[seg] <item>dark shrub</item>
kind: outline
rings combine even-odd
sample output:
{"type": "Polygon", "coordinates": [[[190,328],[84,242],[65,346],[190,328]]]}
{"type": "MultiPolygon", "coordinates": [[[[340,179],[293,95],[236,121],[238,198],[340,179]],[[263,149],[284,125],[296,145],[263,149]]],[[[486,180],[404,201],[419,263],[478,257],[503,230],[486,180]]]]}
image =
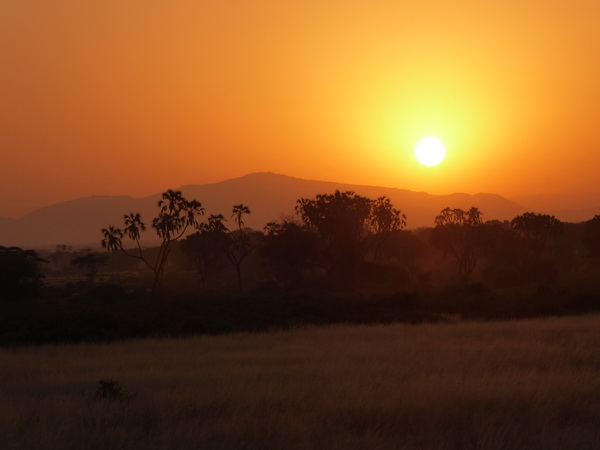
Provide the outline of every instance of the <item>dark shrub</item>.
{"type": "Polygon", "coordinates": [[[39,294],[40,289],[43,285],[43,276],[40,269],[39,264],[46,261],[38,256],[37,252],[30,250],[26,250],[16,247],[9,248],[0,246],[0,300],[7,300],[26,299],[36,298],[39,294]]]}
{"type": "Polygon", "coordinates": [[[118,284],[110,283],[104,283],[106,284],[101,284],[96,287],[91,291],[91,295],[92,299],[106,303],[120,302],[127,299],[128,295],[124,288],[118,284]]]}

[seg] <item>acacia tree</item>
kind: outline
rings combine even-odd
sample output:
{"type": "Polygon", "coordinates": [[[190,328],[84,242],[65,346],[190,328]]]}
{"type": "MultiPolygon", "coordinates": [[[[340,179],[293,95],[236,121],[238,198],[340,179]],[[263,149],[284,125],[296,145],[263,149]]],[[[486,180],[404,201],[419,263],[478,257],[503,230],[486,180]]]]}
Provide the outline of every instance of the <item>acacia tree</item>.
{"type": "Polygon", "coordinates": [[[511,225],[509,221],[490,220],[483,223],[484,241],[484,249],[485,264],[482,268],[481,272],[483,280],[487,283],[504,286],[518,285],[524,282],[526,278],[526,270],[524,270],[520,256],[522,244],[518,235],[511,225]]]}
{"type": "Polygon", "coordinates": [[[37,297],[42,286],[44,276],[40,268],[40,264],[49,262],[39,256],[37,252],[33,250],[27,250],[17,247],[8,247],[0,246],[0,300],[12,300],[37,297]]]}
{"type": "Polygon", "coordinates": [[[93,286],[96,277],[100,267],[105,264],[107,259],[108,259],[108,255],[104,254],[100,254],[95,252],[89,252],[85,254],[77,257],[72,260],[72,264],[82,268],[87,268],[88,271],[86,275],[88,277],[90,286],[93,286]]]}
{"type": "Polygon", "coordinates": [[[156,257],[152,259],[146,258],[140,241],[142,233],[146,228],[139,213],[133,213],[124,216],[124,228],[122,229],[111,225],[107,228],[101,229],[104,237],[101,243],[103,247],[113,252],[120,251],[129,256],[140,260],[152,271],[154,278],[152,289],[153,292],[162,287],[167,259],[172,250],[172,244],[183,236],[189,228],[198,226],[197,217],[204,214],[204,209],[198,201],[185,199],[180,191],[168,190],[162,194],[161,200],[158,201],[159,213],[157,217],[153,218],[151,226],[156,232],[161,241],[156,257]],[[132,250],[125,249],[123,245],[123,239],[126,236],[135,243],[136,249],[132,250]]]}
{"type": "Polygon", "coordinates": [[[443,250],[445,256],[449,254],[456,260],[458,267],[458,274],[459,278],[462,282],[466,282],[476,266],[479,259],[482,255],[482,250],[485,244],[482,225],[482,214],[477,207],[472,207],[468,210],[445,208],[441,212],[435,219],[435,225],[430,238],[430,242],[435,246],[443,250]]]}
{"type": "Polygon", "coordinates": [[[371,205],[371,213],[369,222],[371,235],[373,239],[373,260],[377,261],[381,247],[390,237],[393,233],[401,231],[406,225],[406,216],[401,211],[394,208],[389,198],[382,196],[373,201],[371,205]]]}
{"type": "Polygon", "coordinates": [[[320,237],[323,259],[323,264],[331,279],[342,282],[349,281],[355,277],[357,267],[364,259],[373,246],[385,239],[387,233],[401,229],[405,226],[405,216],[400,211],[393,208],[390,201],[385,196],[374,200],[358,195],[351,191],[341,192],[336,190],[334,194],[319,194],[313,199],[302,198],[297,201],[296,210],[305,224],[311,228],[316,230],[320,237]]]}
{"type": "Polygon", "coordinates": [[[600,257],[600,215],[596,215],[593,219],[588,220],[585,224],[584,229],[584,233],[582,239],[583,244],[588,251],[590,251],[591,255],[595,257],[600,257]]]}
{"type": "Polygon", "coordinates": [[[47,256],[48,260],[55,268],[59,272],[64,273],[68,271],[68,267],[71,261],[74,256],[73,247],[69,245],[60,244],[55,246],[55,251],[47,256]]]}
{"type": "Polygon", "coordinates": [[[524,240],[529,251],[528,255],[524,256],[525,262],[530,259],[540,257],[545,247],[548,240],[557,236],[563,231],[563,223],[554,216],[543,214],[536,214],[531,212],[527,212],[514,218],[511,222],[511,226],[520,236],[524,240]]]}
{"type": "Polygon", "coordinates": [[[210,215],[207,223],[202,223],[198,225],[196,233],[189,235],[186,239],[182,241],[180,247],[184,254],[189,258],[196,268],[201,280],[202,286],[205,286],[207,278],[213,269],[224,256],[223,251],[228,236],[225,228],[223,224],[224,217],[221,214],[217,215],[210,215]]]}
{"type": "Polygon", "coordinates": [[[261,253],[277,272],[292,285],[299,284],[305,270],[315,266],[318,258],[318,235],[306,226],[296,220],[287,218],[279,222],[269,222],[264,229],[264,236],[262,240],[261,253]]]}

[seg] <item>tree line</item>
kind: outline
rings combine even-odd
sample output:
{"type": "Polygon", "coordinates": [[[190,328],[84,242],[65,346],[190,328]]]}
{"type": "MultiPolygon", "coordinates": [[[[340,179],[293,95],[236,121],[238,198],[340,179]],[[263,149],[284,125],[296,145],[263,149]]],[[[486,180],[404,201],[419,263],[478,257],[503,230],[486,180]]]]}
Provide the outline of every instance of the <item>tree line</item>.
{"type": "MultiPolygon", "coordinates": [[[[298,199],[295,208],[296,214],[267,224],[261,232],[246,226],[245,219],[252,212],[246,204],[234,205],[229,214],[211,214],[204,220],[205,209],[199,201],[186,199],[180,191],[169,190],[160,195],[157,214],[148,225],[159,239],[159,246],[143,246],[143,235],[148,227],[138,212],[125,215],[122,226],[110,225],[102,229],[102,247],[112,254],[119,254],[136,261],[152,275],[151,291],[157,293],[164,288],[166,271],[176,272],[176,265],[194,267],[201,285],[205,286],[228,265],[234,273],[237,289],[244,289],[244,271],[259,260],[265,268],[263,276],[280,285],[292,288],[301,287],[312,280],[323,280],[332,288],[354,288],[370,277],[375,281],[384,276],[417,280],[425,284],[436,276],[461,284],[480,281],[499,286],[553,283],[561,270],[584,270],[577,267],[564,267],[585,261],[595,270],[595,258],[600,257],[600,215],[582,224],[565,224],[550,215],[527,212],[508,221],[484,220],[484,214],[476,206],[467,210],[446,208],[435,218],[433,227],[406,231],[407,216],[386,197],[371,199],[349,191],[298,199]]],[[[0,299],[34,297],[43,285],[43,266],[72,264],[85,271],[91,286],[94,282],[100,269],[109,260],[109,253],[98,253],[90,250],[76,254],[64,246],[43,258],[34,250],[0,247],[0,299]],[[72,256],[66,264],[62,256],[72,256]]]]}

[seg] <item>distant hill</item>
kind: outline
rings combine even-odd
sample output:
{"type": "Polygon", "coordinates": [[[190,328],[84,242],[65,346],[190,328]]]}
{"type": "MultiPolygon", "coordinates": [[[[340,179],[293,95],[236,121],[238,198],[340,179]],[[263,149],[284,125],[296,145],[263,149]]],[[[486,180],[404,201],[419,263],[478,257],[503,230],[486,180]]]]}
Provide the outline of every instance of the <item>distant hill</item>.
{"type": "Polygon", "coordinates": [[[6,239],[13,236],[14,231],[18,229],[18,221],[15,219],[0,216],[0,245],[10,245],[11,241],[6,239]]]}
{"type": "Polygon", "coordinates": [[[528,210],[536,212],[554,215],[562,221],[576,223],[586,221],[592,218],[596,215],[600,215],[600,193],[581,193],[576,195],[572,194],[537,195],[521,196],[514,199],[520,204],[524,205],[528,210]]]}
{"type": "MultiPolygon", "coordinates": [[[[445,207],[465,209],[476,205],[484,214],[484,219],[509,219],[524,212],[525,208],[519,204],[495,194],[466,194],[436,195],[400,189],[372,186],[352,185],[333,182],[306,180],[273,173],[254,173],[242,177],[211,184],[181,186],[185,198],[199,200],[206,209],[207,214],[222,213],[225,217],[229,217],[233,204],[245,203],[253,211],[246,221],[247,225],[256,229],[262,229],[266,223],[294,213],[295,201],[302,197],[313,197],[317,194],[351,190],[358,194],[372,198],[388,196],[394,205],[406,214],[409,228],[432,226],[435,216],[445,207]]],[[[121,226],[123,214],[139,211],[148,225],[157,210],[156,202],[161,196],[157,194],[137,199],[126,196],[95,196],[59,203],[38,209],[20,219],[0,218],[0,245],[16,245],[28,247],[44,247],[58,244],[81,245],[98,245],[101,238],[100,229],[110,224],[121,226]]],[[[147,239],[153,236],[152,230],[147,230],[147,239]]]]}
{"type": "Polygon", "coordinates": [[[483,211],[485,219],[509,219],[525,211],[522,206],[495,194],[470,194],[433,195],[423,192],[416,192],[402,189],[348,184],[301,179],[273,173],[255,173],[249,175],[213,184],[185,186],[181,188],[186,197],[199,199],[210,213],[215,212],[229,211],[234,203],[244,203],[251,208],[252,214],[248,219],[248,224],[259,229],[266,223],[285,215],[294,214],[295,201],[302,197],[313,197],[320,193],[331,193],[336,190],[345,191],[353,191],[358,194],[372,198],[387,196],[393,204],[407,215],[408,227],[413,228],[433,225],[434,218],[444,207],[463,208],[477,206],[483,211]]]}

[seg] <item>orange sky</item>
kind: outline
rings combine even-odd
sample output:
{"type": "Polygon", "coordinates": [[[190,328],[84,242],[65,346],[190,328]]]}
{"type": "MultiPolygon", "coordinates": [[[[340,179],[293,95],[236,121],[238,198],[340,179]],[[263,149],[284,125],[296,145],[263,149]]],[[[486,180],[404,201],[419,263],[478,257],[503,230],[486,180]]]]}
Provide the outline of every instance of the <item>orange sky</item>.
{"type": "Polygon", "coordinates": [[[91,195],[122,194],[142,196],[185,185],[213,182],[257,171],[271,171],[304,178],[389,186],[436,193],[495,192],[507,196],[544,193],[600,193],[600,3],[596,0],[507,0],[503,1],[445,0],[402,2],[395,0],[225,0],[213,1],[191,0],[0,0],[0,149],[2,161],[0,215],[16,217],[46,204],[91,195]],[[431,169],[417,165],[412,152],[418,139],[430,135],[443,139],[449,152],[444,163],[431,169]]]}

